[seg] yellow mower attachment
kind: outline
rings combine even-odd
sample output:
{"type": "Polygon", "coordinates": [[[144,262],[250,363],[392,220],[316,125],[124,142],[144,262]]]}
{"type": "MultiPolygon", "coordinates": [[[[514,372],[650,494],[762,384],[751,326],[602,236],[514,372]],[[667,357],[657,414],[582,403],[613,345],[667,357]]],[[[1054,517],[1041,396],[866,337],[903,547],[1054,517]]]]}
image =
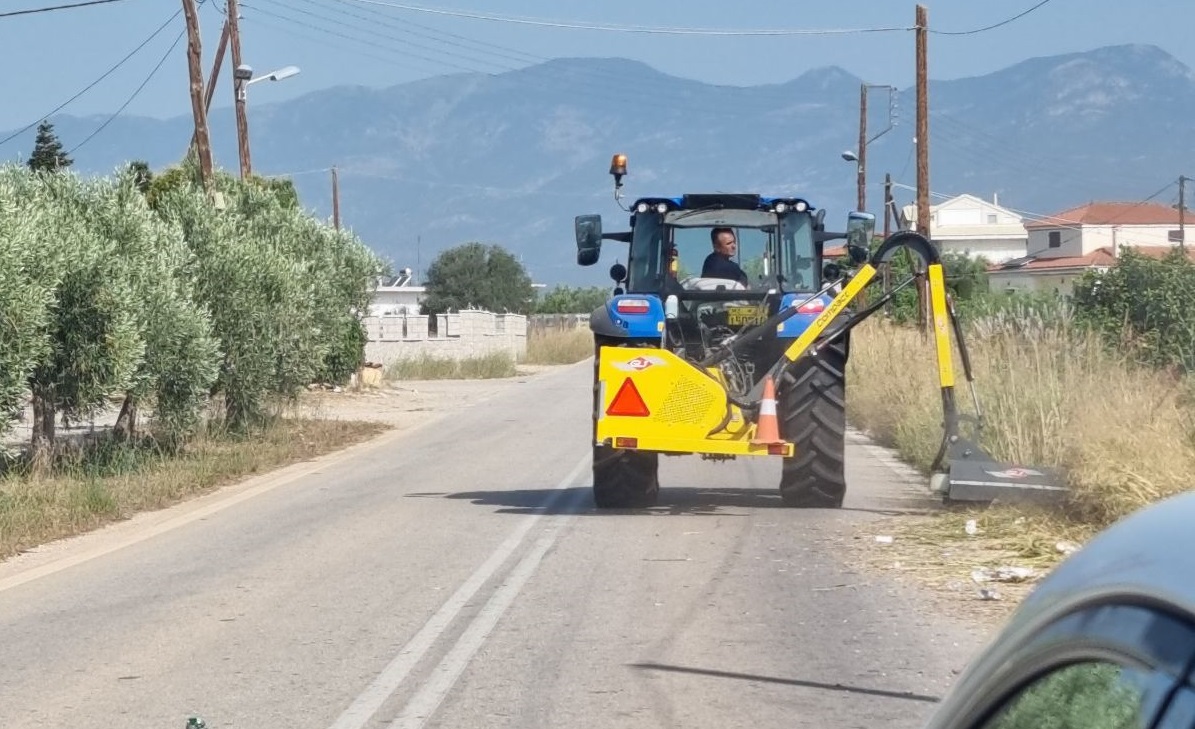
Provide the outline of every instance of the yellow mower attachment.
{"type": "MultiPolygon", "coordinates": [[[[601,347],[599,354],[598,389],[596,420],[596,443],[617,448],[684,454],[703,454],[727,456],[793,456],[795,447],[791,442],[757,438],[758,425],[746,418],[740,408],[729,401],[721,372],[715,368],[704,370],[666,350],[655,348],[601,347]]],[[[760,408],[766,417],[774,417],[767,408],[760,408]]]]}

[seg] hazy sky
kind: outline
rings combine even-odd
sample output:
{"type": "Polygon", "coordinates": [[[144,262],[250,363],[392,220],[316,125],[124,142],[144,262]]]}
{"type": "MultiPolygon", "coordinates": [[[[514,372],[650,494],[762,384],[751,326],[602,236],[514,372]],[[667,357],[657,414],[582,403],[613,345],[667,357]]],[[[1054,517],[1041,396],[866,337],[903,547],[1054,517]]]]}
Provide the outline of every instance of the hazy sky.
{"type": "MultiPolygon", "coordinates": [[[[255,103],[268,103],[336,84],[383,86],[459,70],[497,72],[558,56],[622,56],[638,59],[666,72],[720,84],[748,85],[788,80],[815,66],[839,65],[871,82],[909,86],[913,77],[913,34],[909,32],[811,36],[749,37],[653,35],[539,27],[435,15],[349,0],[245,0],[241,5],[244,60],[260,72],[288,64],[300,65],[302,74],[282,82],[257,84],[252,91],[255,103]]],[[[0,129],[16,128],[38,120],[91,83],[160,27],[181,5],[179,0],[125,0],[93,7],[0,18],[0,55],[3,65],[0,129]]],[[[985,33],[961,36],[931,35],[929,72],[933,78],[955,78],[989,72],[1023,59],[1122,43],[1154,43],[1194,68],[1195,3],[1190,0],[1053,0],[1018,21],[985,33]]],[[[740,0],[734,2],[526,0],[487,3],[481,0],[407,0],[421,6],[559,21],[695,28],[868,28],[913,25],[915,1],[873,0],[789,3],[740,0]]],[[[124,104],[165,54],[166,62],[127,107],[126,113],[165,116],[190,113],[184,40],[166,54],[183,26],[182,15],[114,73],[63,110],[75,114],[111,113],[124,104]]],[[[929,0],[930,27],[944,31],[966,30],[999,22],[1034,5],[1038,0],[929,0]]],[[[225,0],[206,0],[200,8],[205,75],[218,39],[225,0]]],[[[0,0],[0,13],[72,2],[78,0],[0,0]]],[[[228,106],[232,94],[226,70],[215,106],[228,106]]]]}

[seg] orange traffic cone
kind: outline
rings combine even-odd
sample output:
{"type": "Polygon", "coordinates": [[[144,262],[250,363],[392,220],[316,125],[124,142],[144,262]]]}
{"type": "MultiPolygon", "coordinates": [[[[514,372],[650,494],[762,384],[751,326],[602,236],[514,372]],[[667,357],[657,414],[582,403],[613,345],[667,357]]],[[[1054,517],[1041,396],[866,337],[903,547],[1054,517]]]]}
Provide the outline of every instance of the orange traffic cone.
{"type": "Polygon", "coordinates": [[[780,445],[785,442],[780,438],[777,414],[777,403],[772,375],[765,375],[763,395],[761,400],[756,432],[755,436],[751,442],[756,445],[780,445]]]}

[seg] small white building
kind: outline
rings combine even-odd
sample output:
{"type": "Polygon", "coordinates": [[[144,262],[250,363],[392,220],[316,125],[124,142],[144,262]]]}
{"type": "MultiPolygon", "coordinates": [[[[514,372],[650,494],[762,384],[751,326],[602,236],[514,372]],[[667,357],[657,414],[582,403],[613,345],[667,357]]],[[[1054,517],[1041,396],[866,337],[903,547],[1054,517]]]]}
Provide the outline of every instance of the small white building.
{"type": "MultiPolygon", "coordinates": [[[[1020,215],[999,205],[997,196],[990,202],[970,194],[962,194],[930,208],[930,238],[942,252],[953,252],[977,258],[981,257],[992,263],[998,263],[1026,256],[1029,235],[1020,215]]],[[[905,207],[902,212],[908,221],[917,220],[917,208],[914,204],[905,207]]]]}
{"type": "Polygon", "coordinates": [[[410,268],[405,268],[396,276],[379,280],[370,308],[369,315],[373,317],[395,316],[404,314],[417,315],[421,312],[420,307],[426,292],[426,287],[413,285],[413,276],[410,268]]]}

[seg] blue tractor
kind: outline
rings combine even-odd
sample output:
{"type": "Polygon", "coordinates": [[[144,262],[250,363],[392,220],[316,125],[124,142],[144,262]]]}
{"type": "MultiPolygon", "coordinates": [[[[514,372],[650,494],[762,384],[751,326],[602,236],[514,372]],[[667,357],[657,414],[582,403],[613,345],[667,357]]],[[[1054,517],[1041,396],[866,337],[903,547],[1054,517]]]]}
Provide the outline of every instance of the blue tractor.
{"type": "MultiPolygon", "coordinates": [[[[822,211],[800,198],[718,193],[638,198],[630,208],[630,230],[604,233],[600,215],[579,215],[575,221],[578,264],[589,267],[599,260],[603,239],[628,243],[627,263],[611,266],[615,294],[589,317],[595,343],[593,419],[593,495],[598,508],[632,508],[653,505],[659,497],[658,455],[697,455],[712,460],[758,456],[783,458],[779,489],[784,504],[794,507],[841,508],[845,494],[845,378],[851,330],[921,276],[910,276],[867,304],[852,306],[901,248],[922,262],[943,411],[943,439],[931,469],[930,487],[949,502],[1056,501],[1067,492],[1060,470],[997,461],[979,445],[982,414],[959,319],[945,284],[943,264],[935,246],[922,234],[902,229],[871,250],[876,218],[865,212],[850,212],[844,233],[827,232],[822,211]],[[952,334],[974,405],[974,415],[962,414],[956,404],[952,334]],[[825,243],[844,239],[845,267],[825,256],[825,243]],[[975,426],[970,437],[962,435],[963,421],[975,426]]],[[[618,201],[626,169],[626,156],[616,154],[610,168],[618,201]]]]}
{"type": "MultiPolygon", "coordinates": [[[[824,259],[824,243],[845,238],[853,261],[866,261],[876,220],[872,214],[850,213],[847,233],[826,232],[823,211],[798,198],[722,193],[639,198],[630,206],[630,230],[604,233],[600,215],[576,217],[577,263],[586,267],[598,262],[603,239],[629,244],[625,264],[613,264],[614,295],[589,317],[595,341],[593,495],[599,508],[635,508],[653,504],[659,495],[658,455],[697,454],[712,460],[758,454],[745,446],[737,450],[710,441],[682,444],[665,436],[700,415],[681,409],[685,397],[694,402],[699,385],[675,374],[669,382],[670,393],[635,392],[645,414],[654,393],[660,410],[673,414],[672,421],[657,424],[655,447],[642,447],[642,437],[614,437],[600,432],[613,412],[614,387],[603,374],[603,359],[620,355],[609,348],[663,349],[720,381],[727,401],[714,404],[724,430],[738,412],[753,423],[767,404],[765,385],[772,385],[781,441],[792,446],[785,451],[779,491],[786,506],[840,508],[845,494],[845,372],[850,346],[849,332],[832,327],[851,311],[837,311],[829,329],[808,346],[812,355],[787,363],[782,355],[811,323],[826,313],[842,284],[839,264],[824,259]]],[[[617,199],[626,170],[626,156],[616,154],[611,167],[617,199]]],[[[775,455],[783,450],[775,447],[758,455],[775,455]]]]}

